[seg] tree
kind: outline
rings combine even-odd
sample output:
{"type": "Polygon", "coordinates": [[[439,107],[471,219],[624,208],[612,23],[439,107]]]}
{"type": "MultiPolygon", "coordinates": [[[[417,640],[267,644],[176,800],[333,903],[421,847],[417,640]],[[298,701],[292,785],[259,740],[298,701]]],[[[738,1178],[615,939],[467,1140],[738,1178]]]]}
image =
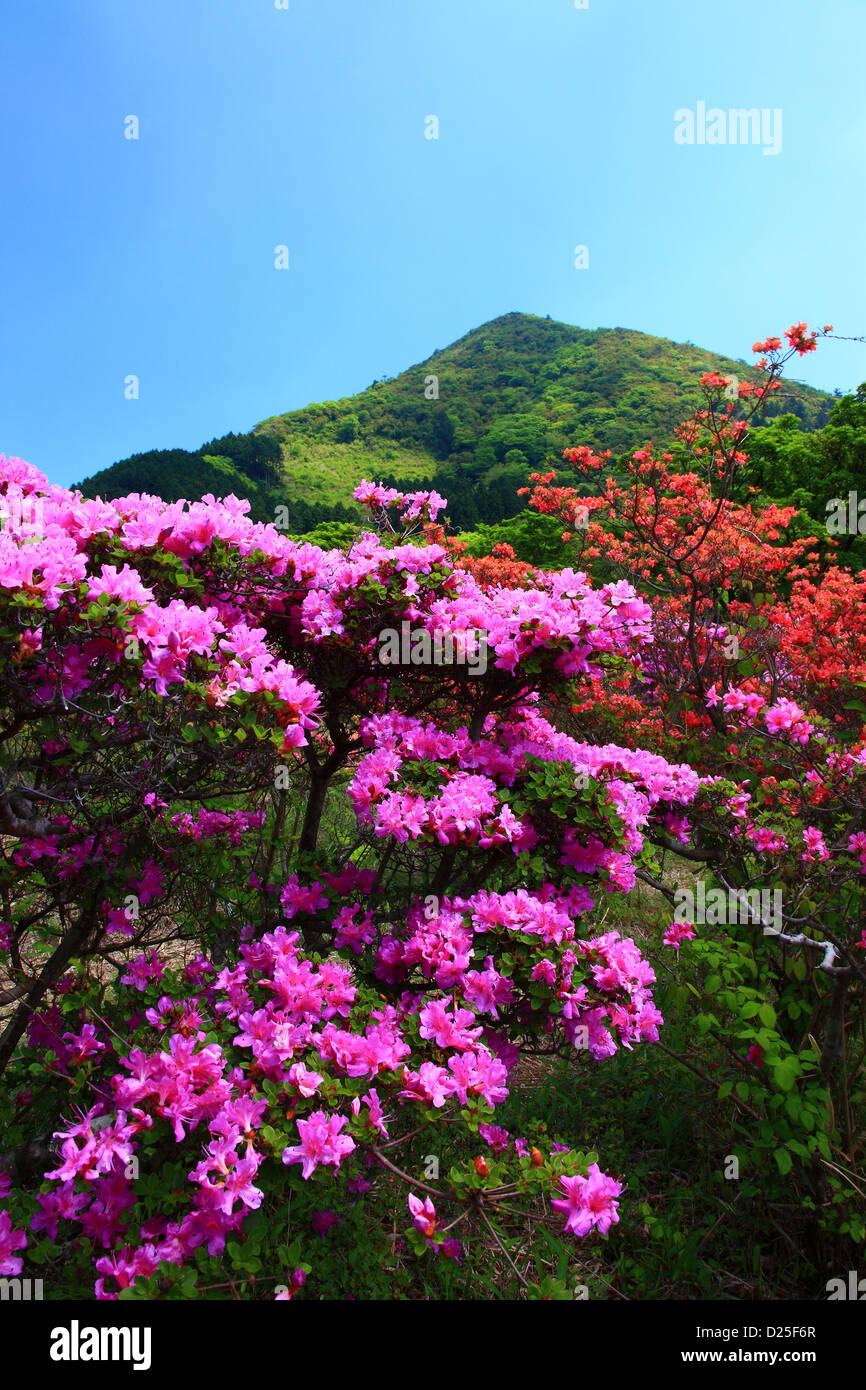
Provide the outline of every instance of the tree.
{"type": "Polygon", "coordinates": [[[589,670],[648,642],[648,606],[633,593],[542,578],[530,589],[486,591],[424,535],[445,499],[364,484],[355,493],[384,535],[363,537],[347,553],[319,551],[249,519],[247,503],[209,498],[185,507],[132,497],[109,504],[52,487],[22,460],[1,461],[10,527],[2,536],[0,659],[5,674],[0,793],[5,1022],[0,1048],[8,1089],[5,1168],[17,1178],[0,1230],[37,1265],[59,1248],[76,1291],[92,1279],[91,1248],[77,1233],[99,1229],[93,1256],[99,1298],[135,1284],[137,1297],[178,1295],[256,1271],[263,1251],[296,1292],[311,1266],[273,1233],[291,1191],[296,1229],[309,1231],[316,1200],[307,1184],[314,1174],[394,1175],[407,1184],[417,1250],[447,1250],[442,1207],[499,1234],[498,1197],[518,1212],[544,1193],[577,1235],[615,1222],[620,1186],[587,1154],[523,1143],[504,1153],[493,1119],[518,1049],[594,1059],[656,1039],[660,1016],[652,1001],[653,972],[631,940],[592,927],[595,901],[634,883],[635,833],[687,804],[698,783],[658,759],[566,739],[542,713],[549,698],[570,698],[589,670]],[[401,1151],[433,1122],[438,1153],[481,1136],[489,1155],[459,1160],[433,1188],[401,1167],[401,1151]],[[62,1152],[27,1175],[39,1124],[57,1128],[72,1083],[86,1110],[60,1129],[62,1152]],[[13,1099],[36,1065],[39,1101],[23,1113],[13,1099]],[[169,939],[197,953],[183,966],[159,954],[169,939]]]}
{"type": "MultiPolygon", "coordinates": [[[[782,507],[753,494],[742,504],[733,492],[750,492],[749,424],[777,383],[786,360],[814,349],[817,338],[800,323],[787,330],[787,354],[777,338],[760,344],[764,381],[740,381],[737,402],[729,401],[727,378],[709,372],[702,380],[707,405],[679,429],[680,453],[638,449],[608,479],[600,496],[553,484],[553,475],[536,475],[530,505],[560,519],[598,575],[615,572],[651,588],[655,639],[649,658],[610,684],[600,678],[591,699],[574,707],[579,717],[592,713],[597,736],[612,725],[671,754],[677,748],[712,781],[687,822],[655,838],[656,845],[709,866],[726,891],[747,892],[770,876],[786,885],[777,927],[754,947],[763,981],[791,1006],[790,1020],[780,1016],[779,1035],[795,1052],[803,1043],[800,1014],[811,1014],[813,1033],[823,1030],[822,1069],[844,1090],[839,1039],[863,1009],[866,974],[859,951],[864,892],[860,834],[866,821],[863,702],[858,687],[865,681],[861,582],[832,563],[816,535],[786,535],[797,520],[797,507],[782,507]],[[789,976],[787,953],[793,949],[811,962],[804,990],[789,976]],[[571,532],[580,510],[590,519],[584,530],[571,532]]],[[[565,451],[566,460],[581,472],[600,469],[605,461],[585,445],[565,451]]],[[[774,427],[776,441],[800,438],[798,426],[782,421],[774,427]]],[[[759,914],[747,918],[749,929],[766,925],[759,914]]],[[[759,432],[759,451],[767,458],[766,430],[759,432]]],[[[655,885],[673,901],[671,889],[654,877],[655,885]]]]}
{"type": "Polygon", "coordinates": [[[432,449],[436,458],[445,459],[450,455],[454,447],[456,432],[456,422],[444,409],[440,408],[434,412],[432,449]]]}
{"type": "Polygon", "coordinates": [[[342,443],[351,443],[357,438],[360,426],[357,414],[351,413],[339,421],[336,432],[336,441],[342,443]]]}

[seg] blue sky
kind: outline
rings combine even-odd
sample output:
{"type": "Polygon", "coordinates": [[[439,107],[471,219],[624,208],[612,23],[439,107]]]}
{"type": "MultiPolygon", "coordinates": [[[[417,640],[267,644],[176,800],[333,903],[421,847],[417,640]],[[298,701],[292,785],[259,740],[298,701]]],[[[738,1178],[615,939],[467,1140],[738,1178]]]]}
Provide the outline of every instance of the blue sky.
{"type": "MultiPolygon", "coordinates": [[[[0,340],[0,450],[25,458],[67,485],[133,452],[158,447],[188,447],[313,401],[339,398],[414,364],[486,320],[517,309],[586,327],[629,327],[748,358],[753,340],[803,318],[853,336],[866,333],[866,278],[863,273],[866,11],[864,0],[729,0],[721,7],[680,0],[518,0],[293,0],[282,10],[271,0],[66,0],[60,5],[4,0],[0,340]],[[705,107],[782,110],[782,150],[766,155],[762,143],[676,144],[674,113],[705,107]],[[576,245],[589,247],[589,269],[574,269],[576,245]],[[289,270],[274,268],[278,245],[289,247],[289,270]],[[440,138],[425,139],[425,119],[436,115],[440,138]],[[124,138],[129,115],[139,118],[139,139],[124,138]],[[126,399],[125,380],[138,376],[139,399],[126,399]]],[[[866,379],[866,344],[828,343],[798,365],[798,376],[820,387],[849,389],[866,379]]]]}

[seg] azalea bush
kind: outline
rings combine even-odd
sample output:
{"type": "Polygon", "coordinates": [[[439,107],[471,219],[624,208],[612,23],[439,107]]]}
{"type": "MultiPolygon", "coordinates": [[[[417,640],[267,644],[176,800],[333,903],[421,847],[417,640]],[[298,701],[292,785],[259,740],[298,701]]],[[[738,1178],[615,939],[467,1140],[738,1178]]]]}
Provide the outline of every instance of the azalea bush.
{"type": "Polygon", "coordinates": [[[631,937],[604,927],[605,906],[630,892],[649,836],[683,815],[700,789],[696,772],[659,754],[589,741],[559,728],[552,711],[653,641],[649,605],[623,580],[593,587],[581,571],[535,574],[531,585],[491,588],[466,571],[428,534],[444,499],[363,484],[357,493],[375,523],[345,554],[291,541],[233,497],[185,505],[137,495],[107,503],[54,487],[22,460],[1,461],[7,520],[0,537],[0,654],[4,675],[0,744],[1,1066],[4,1085],[0,1273],[44,1270],[62,1297],[292,1297],[315,1283],[317,1241],[331,1203],[345,1211],[393,1180],[403,1192],[404,1247],[441,1263],[493,1250],[516,1289],[535,1297],[568,1296],[561,1282],[511,1253],[513,1226],[582,1239],[616,1224],[628,1175],[606,1173],[595,1150],[566,1146],[543,1128],[514,1136],[495,1123],[521,1056],[566,1056],[579,1068],[654,1042],[663,1020],[653,998],[655,972],[631,937]],[[405,625],[462,653],[481,634],[484,663],[383,662],[383,637],[405,625]]]}
{"type": "MultiPolygon", "coordinates": [[[[757,369],[738,381],[709,372],[702,380],[706,406],[681,426],[671,448],[640,447],[616,464],[582,445],[565,451],[565,464],[585,476],[608,469],[601,489],[574,487],[553,473],[535,476],[531,505],[557,518],[596,583],[617,577],[639,584],[653,610],[654,644],[593,679],[591,691],[571,709],[577,725],[685,760],[701,772],[701,785],[686,818],[676,815],[648,833],[659,854],[641,872],[675,909],[697,866],[721,906],[694,926],[678,913],[665,939],[678,950],[686,940],[704,981],[696,1028],[715,1037],[725,1060],[716,1084],[749,1148],[772,1156],[783,1178],[795,1166],[804,1184],[802,1205],[827,1210],[843,1192],[856,1202],[864,1051],[866,859],[866,716],[861,577],[846,568],[832,539],[793,505],[781,506],[751,483],[749,443],[768,397],[779,391],[786,362],[815,350],[820,333],[798,322],[779,337],[756,342],[757,369]]],[[[841,1221],[843,1234],[864,1229],[862,1211],[841,1221]]]]}

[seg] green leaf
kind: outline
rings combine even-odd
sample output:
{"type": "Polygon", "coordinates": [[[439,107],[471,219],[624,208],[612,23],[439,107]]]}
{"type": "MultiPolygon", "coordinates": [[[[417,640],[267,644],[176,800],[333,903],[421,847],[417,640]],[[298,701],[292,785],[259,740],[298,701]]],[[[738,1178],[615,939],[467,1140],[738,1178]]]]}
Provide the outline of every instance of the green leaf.
{"type": "Polygon", "coordinates": [[[804,1159],[808,1159],[809,1155],[809,1151],[804,1144],[797,1140],[792,1139],[786,1141],[786,1147],[796,1154],[804,1159]]]}
{"type": "Polygon", "coordinates": [[[782,1091],[790,1091],[794,1085],[797,1076],[799,1072],[799,1066],[795,1058],[789,1058],[773,1066],[773,1079],[782,1091]]]}

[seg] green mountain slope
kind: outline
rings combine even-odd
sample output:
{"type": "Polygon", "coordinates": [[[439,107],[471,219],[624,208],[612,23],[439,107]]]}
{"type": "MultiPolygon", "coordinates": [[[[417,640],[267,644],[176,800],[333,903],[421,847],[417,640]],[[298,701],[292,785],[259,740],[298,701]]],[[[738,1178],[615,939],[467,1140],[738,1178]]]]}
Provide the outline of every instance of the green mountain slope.
{"type": "MultiPolygon", "coordinates": [[[[394,378],[377,381],[356,396],[312,405],[262,421],[249,436],[227,436],[186,457],[199,462],[179,471],[188,497],[192,471],[199,467],[204,485],[199,492],[216,491],[230,471],[251,479],[254,510],[265,514],[277,498],[289,501],[295,531],[341,515],[353,488],[364,477],[434,482],[449,498],[449,514],[459,527],[498,521],[520,509],[514,493],[532,471],[569,444],[586,443],[618,454],[651,438],[661,442],[700,399],[697,381],[709,369],[745,376],[749,366],[696,347],[625,329],[584,330],[534,315],[511,313],[487,323],[394,378]],[[246,457],[235,457],[243,440],[246,457]]],[[[169,462],[152,453],[118,463],[82,483],[86,494],[116,496],[127,490],[172,492],[169,462]],[[152,480],[155,471],[164,476],[161,489],[152,480]]],[[[829,415],[833,397],[797,383],[772,403],[768,414],[796,413],[808,430],[821,426],[829,415]]]]}

